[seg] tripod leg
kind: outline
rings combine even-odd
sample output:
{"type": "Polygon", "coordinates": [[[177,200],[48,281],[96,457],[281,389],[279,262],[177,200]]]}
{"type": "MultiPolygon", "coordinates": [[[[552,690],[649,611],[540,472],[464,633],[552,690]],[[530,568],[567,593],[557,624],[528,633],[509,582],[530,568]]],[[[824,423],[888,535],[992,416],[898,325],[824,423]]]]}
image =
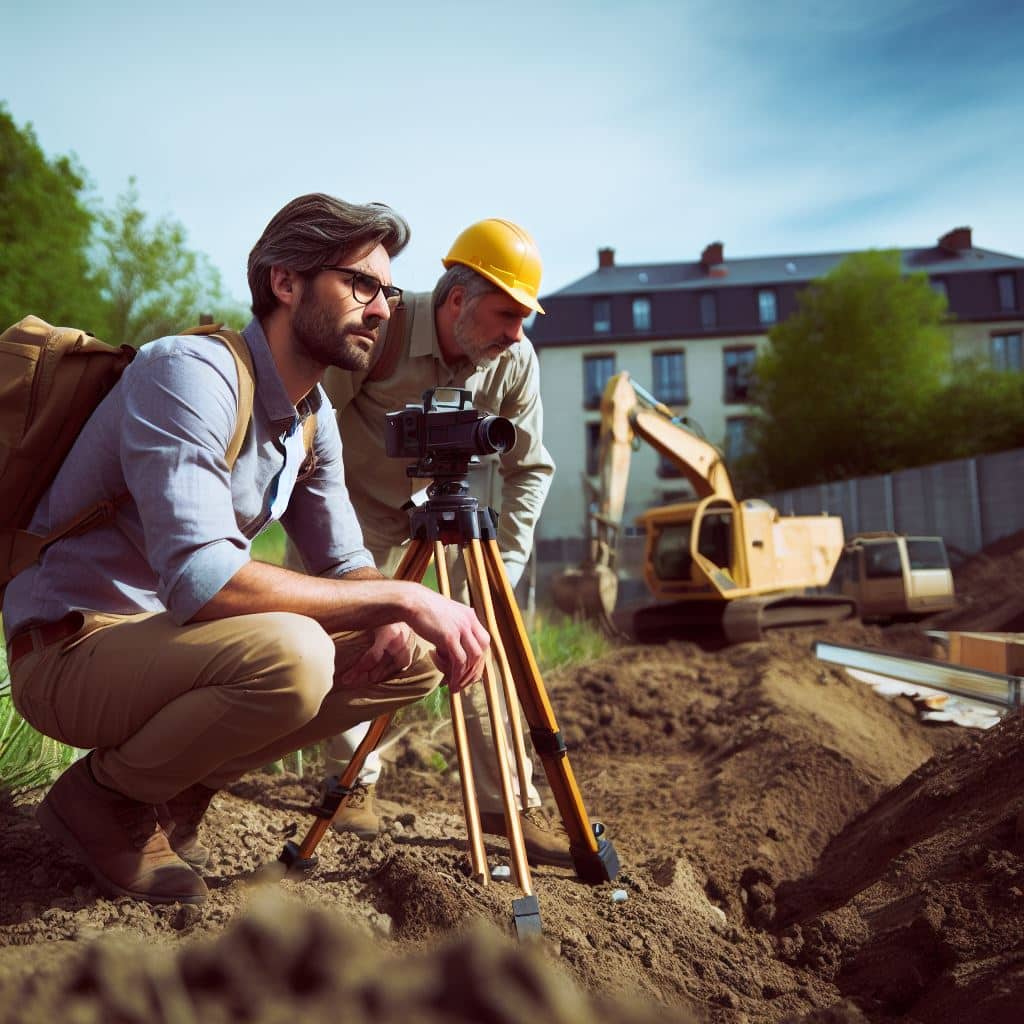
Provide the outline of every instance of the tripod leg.
{"type": "MultiPolygon", "coordinates": [[[[491,634],[491,649],[498,669],[513,745],[520,797],[520,808],[525,811],[528,807],[530,783],[526,773],[527,757],[521,720],[519,699],[513,684],[511,670],[500,630],[491,634]]],[[[501,719],[494,720],[492,715],[492,728],[502,728],[501,719]]]]}
{"type": "MultiPolygon", "coordinates": [[[[506,713],[497,717],[491,715],[492,727],[496,729],[503,728],[503,721],[507,717],[513,750],[515,757],[516,775],[519,785],[520,803],[522,811],[527,809],[531,785],[527,772],[528,762],[521,719],[519,709],[519,701],[512,682],[510,669],[501,636],[497,631],[491,631],[491,652],[498,671],[506,713]]],[[[469,555],[463,548],[463,558],[468,567],[469,555]]],[[[486,576],[482,574],[481,578],[486,588],[486,576]]],[[[478,609],[482,607],[477,601],[473,603],[478,609]]]]}
{"type": "Polygon", "coordinates": [[[366,758],[377,746],[390,725],[393,715],[385,714],[374,719],[341,776],[329,786],[320,805],[313,808],[316,818],[300,845],[288,841],[279,859],[289,868],[305,871],[315,866],[316,860],[314,852],[336,815],[347,803],[366,758]]]}
{"type": "Polygon", "coordinates": [[[394,576],[395,579],[406,581],[421,582],[425,573],[433,553],[429,545],[424,541],[413,541],[407,546],[394,576]]]}
{"type": "MultiPolygon", "coordinates": [[[[489,876],[472,765],[468,747],[468,740],[462,703],[462,695],[448,690],[451,715],[469,843],[470,862],[474,878],[482,885],[488,884],[489,876]]],[[[444,553],[444,545],[440,542],[434,542],[434,560],[440,593],[447,597],[452,596],[444,553]]]]}
{"type": "Polygon", "coordinates": [[[528,721],[534,746],[541,759],[565,828],[570,838],[570,848],[578,877],[593,884],[613,879],[619,871],[618,857],[610,841],[598,838],[588,818],[570,765],[565,747],[502,563],[496,541],[490,539],[482,543],[482,556],[490,589],[495,596],[493,613],[510,662],[513,678],[528,721]]]}
{"type": "MultiPolygon", "coordinates": [[[[507,832],[513,866],[517,882],[524,895],[513,901],[513,922],[518,938],[539,937],[542,931],[539,903],[533,891],[519,814],[512,789],[503,724],[499,720],[500,711],[499,694],[491,658],[485,662],[484,680],[501,785],[507,832]]],[[[472,538],[462,550],[466,561],[467,576],[475,608],[482,611],[493,643],[499,635],[489,588],[487,584],[486,571],[479,540],[472,538]]]]}
{"type": "MultiPolygon", "coordinates": [[[[504,730],[500,722],[499,692],[492,663],[489,658],[485,665],[485,685],[502,793],[508,837],[516,880],[526,897],[533,896],[532,886],[519,813],[512,788],[504,730]]],[[[472,538],[463,549],[470,588],[474,606],[482,612],[493,643],[498,634],[493,605],[486,580],[486,571],[479,541],[472,538]]],[[[532,908],[529,916],[535,916],[536,900],[529,904],[532,908]]],[[[536,915],[538,929],[540,915],[536,915]]],[[[517,929],[520,923],[517,915],[517,929]]]]}

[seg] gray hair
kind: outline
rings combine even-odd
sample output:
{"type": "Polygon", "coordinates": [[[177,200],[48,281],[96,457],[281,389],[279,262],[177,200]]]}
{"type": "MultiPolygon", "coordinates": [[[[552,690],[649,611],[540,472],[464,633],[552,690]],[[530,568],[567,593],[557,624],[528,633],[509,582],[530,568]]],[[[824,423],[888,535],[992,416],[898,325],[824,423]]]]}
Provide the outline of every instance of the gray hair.
{"type": "Polygon", "coordinates": [[[434,294],[434,308],[436,309],[443,305],[451,291],[458,286],[464,287],[466,294],[466,300],[471,302],[489,293],[500,293],[502,290],[468,266],[463,264],[453,264],[442,276],[435,287],[434,294]]]}
{"type": "Polygon", "coordinates": [[[405,249],[410,237],[410,229],[406,221],[387,205],[379,203],[356,205],[319,192],[293,199],[273,217],[250,253],[248,261],[248,278],[252,299],[252,313],[258,317],[270,312],[279,304],[270,284],[271,266],[281,266],[310,277],[323,266],[380,244],[392,258],[405,249]]]}

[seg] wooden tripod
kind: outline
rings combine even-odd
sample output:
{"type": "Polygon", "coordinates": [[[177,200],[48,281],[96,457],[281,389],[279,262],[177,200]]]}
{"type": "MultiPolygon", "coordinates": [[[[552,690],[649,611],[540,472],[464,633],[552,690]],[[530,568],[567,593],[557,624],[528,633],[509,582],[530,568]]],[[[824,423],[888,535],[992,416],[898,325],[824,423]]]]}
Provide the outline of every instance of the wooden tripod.
{"type": "MultiPolygon", "coordinates": [[[[490,633],[492,657],[487,660],[484,681],[502,792],[506,826],[516,881],[525,897],[512,903],[517,932],[522,935],[540,931],[539,907],[532,889],[519,815],[512,786],[495,667],[496,663],[508,709],[522,800],[526,801],[525,750],[515,702],[518,696],[528,723],[533,747],[540,758],[570,842],[570,850],[577,877],[591,885],[613,880],[619,871],[618,857],[610,840],[603,838],[603,826],[591,825],[569,762],[568,756],[497,547],[494,512],[480,509],[476,500],[469,495],[465,480],[441,479],[428,488],[428,502],[410,511],[411,540],[396,574],[397,579],[421,581],[433,558],[442,595],[451,596],[444,546],[457,545],[465,568],[471,603],[490,633]]],[[[316,864],[314,852],[337,812],[347,803],[366,757],[379,743],[391,723],[391,714],[377,717],[340,777],[328,788],[320,805],[312,809],[316,819],[301,843],[287,842],[279,860],[290,868],[308,870],[316,864]]],[[[460,693],[449,696],[469,842],[470,861],[474,877],[483,885],[489,878],[460,693]]]]}

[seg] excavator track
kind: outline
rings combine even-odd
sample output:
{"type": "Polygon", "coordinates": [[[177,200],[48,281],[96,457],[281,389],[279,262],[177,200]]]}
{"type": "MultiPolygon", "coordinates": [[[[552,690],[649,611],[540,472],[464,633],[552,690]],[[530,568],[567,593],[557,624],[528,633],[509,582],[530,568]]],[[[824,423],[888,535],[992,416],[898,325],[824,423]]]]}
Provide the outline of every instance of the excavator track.
{"type": "Polygon", "coordinates": [[[655,605],[633,610],[627,632],[637,641],[643,643],[665,642],[676,639],[689,640],[714,648],[761,639],[766,629],[831,623],[855,617],[856,605],[851,599],[830,595],[780,594],[771,596],[740,598],[728,602],[684,601],[655,605]]]}

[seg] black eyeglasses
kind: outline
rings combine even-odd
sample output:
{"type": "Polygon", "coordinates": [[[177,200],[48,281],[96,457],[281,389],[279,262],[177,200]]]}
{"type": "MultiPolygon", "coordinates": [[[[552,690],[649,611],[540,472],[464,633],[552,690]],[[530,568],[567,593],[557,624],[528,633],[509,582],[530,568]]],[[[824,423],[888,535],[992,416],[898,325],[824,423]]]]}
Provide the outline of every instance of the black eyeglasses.
{"type": "Polygon", "coordinates": [[[365,305],[373,301],[381,291],[388,305],[392,309],[396,308],[401,301],[403,293],[402,289],[392,285],[386,285],[373,276],[357,270],[341,266],[330,265],[320,267],[321,271],[336,271],[350,275],[353,298],[358,302],[365,305]]]}

